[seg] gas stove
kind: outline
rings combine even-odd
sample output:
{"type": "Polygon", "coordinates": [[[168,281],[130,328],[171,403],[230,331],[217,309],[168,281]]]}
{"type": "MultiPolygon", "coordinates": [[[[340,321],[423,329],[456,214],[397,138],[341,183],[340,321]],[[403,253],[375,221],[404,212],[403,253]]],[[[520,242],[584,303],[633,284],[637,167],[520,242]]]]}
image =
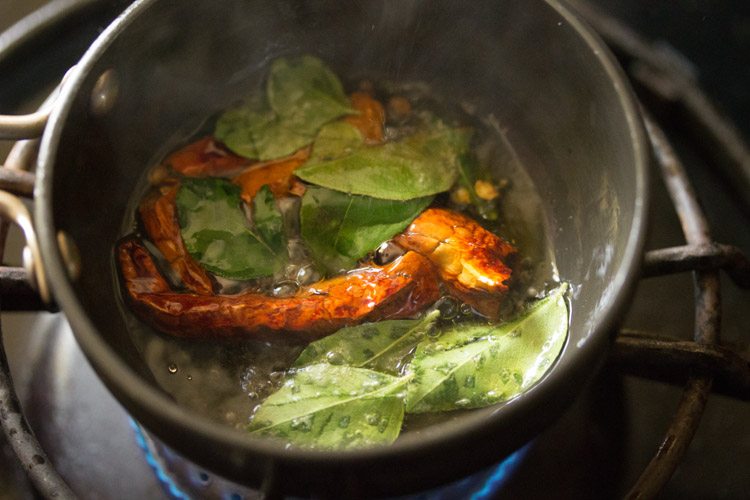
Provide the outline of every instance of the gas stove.
{"type": "MultiPolygon", "coordinates": [[[[602,371],[561,419],[514,455],[498,458],[498,465],[450,486],[415,496],[423,498],[583,498],[644,497],[666,472],[662,462],[671,460],[683,444],[688,448],[660,495],[665,498],[746,498],[750,489],[750,433],[746,432],[750,416],[749,344],[750,292],[734,284],[728,271],[720,276],[721,342],[728,350],[693,345],[696,303],[693,296],[710,303],[713,269],[722,264],[740,282],[747,277],[736,264],[734,249],[710,244],[686,248],[683,226],[692,238],[703,229],[690,199],[674,205],[675,188],[680,194],[683,169],[704,209],[712,241],[728,244],[750,256],[750,162],[739,136],[750,137],[749,71],[746,64],[729,72],[725,66],[750,55],[750,12],[701,9],[700,3],[683,1],[664,9],[647,1],[601,0],[594,3],[574,2],[620,57],[652,120],[651,134],[658,160],[652,180],[651,224],[644,273],[609,360],[602,371]],[[726,109],[741,129],[737,133],[709,103],[712,98],[726,109]],[[715,47],[695,41],[718,33],[726,34],[725,45],[715,47]],[[713,390],[704,401],[702,381],[706,373],[714,374],[713,390]],[[706,83],[711,98],[698,91],[695,82],[706,83]],[[627,26],[636,26],[645,36],[628,31],[627,26]],[[692,50],[684,57],[674,47],[692,50]]],[[[72,490],[82,498],[165,498],[202,497],[242,498],[254,495],[196,468],[185,469],[172,459],[172,454],[137,425],[101,384],[82,354],[62,313],[2,313],[3,338],[15,386],[25,414],[47,457],[33,455],[35,465],[52,465],[72,490]]],[[[22,80],[0,81],[0,110],[6,113],[30,110],[75,60],[112,13],[100,8],[96,15],[72,17],[62,29],[42,30],[23,57],[0,61],[0,69],[12,65],[22,80]]],[[[4,436],[0,438],[0,498],[34,498],[33,489],[4,436]]],[[[46,2],[37,1],[0,5],[0,29],[46,2]]],[[[5,263],[19,265],[20,238],[10,233],[5,263]]],[[[47,7],[64,8],[77,2],[58,0],[47,7]]]]}

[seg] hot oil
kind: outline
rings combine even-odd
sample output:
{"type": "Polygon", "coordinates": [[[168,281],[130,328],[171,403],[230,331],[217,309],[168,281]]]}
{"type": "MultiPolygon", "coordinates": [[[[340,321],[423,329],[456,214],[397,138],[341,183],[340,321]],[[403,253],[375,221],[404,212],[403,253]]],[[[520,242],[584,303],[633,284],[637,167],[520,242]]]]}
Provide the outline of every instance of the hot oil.
{"type": "Polygon", "coordinates": [[[286,342],[235,341],[205,340],[201,341],[176,339],[156,332],[128,313],[127,318],[129,330],[157,384],[181,405],[213,420],[238,428],[246,427],[253,408],[279,387],[285,372],[302,350],[303,346],[286,342]]]}
{"type": "MultiPolygon", "coordinates": [[[[247,426],[255,409],[269,395],[281,386],[287,370],[305,346],[285,340],[283,332],[276,334],[280,341],[236,340],[183,340],[156,332],[135,317],[123,302],[122,310],[133,340],[158,385],[181,405],[212,420],[241,429],[247,426]]],[[[475,129],[474,150],[480,162],[489,172],[491,178],[501,187],[498,201],[499,217],[496,221],[482,220],[469,208],[455,205],[447,195],[439,197],[435,203],[455,209],[466,209],[467,214],[514,244],[518,250],[518,257],[513,264],[513,276],[510,290],[504,302],[503,317],[510,318],[531,300],[538,298],[555,285],[557,276],[547,219],[542,199],[527,172],[528,165],[535,160],[531,152],[523,149],[523,140],[493,115],[480,115],[466,105],[447,107],[442,99],[435,99],[424,85],[394,86],[385,85],[377,95],[386,103],[391,95],[405,96],[412,103],[415,113],[426,112],[445,118],[448,123],[470,125],[475,129]]],[[[455,411],[448,414],[406,415],[403,432],[415,432],[434,423],[459,418],[463,412],[455,411]]],[[[148,186],[147,174],[142,183],[143,188],[135,194],[122,234],[134,232],[136,208],[148,186]]],[[[458,304],[456,316],[442,323],[450,324],[460,321],[486,321],[474,314],[469,308],[458,304]]],[[[396,135],[409,128],[409,119],[389,124],[385,133],[396,135]]],[[[247,284],[223,281],[223,290],[234,291],[246,288],[247,284]]],[[[274,288],[265,282],[261,287],[266,290],[274,288]]]]}

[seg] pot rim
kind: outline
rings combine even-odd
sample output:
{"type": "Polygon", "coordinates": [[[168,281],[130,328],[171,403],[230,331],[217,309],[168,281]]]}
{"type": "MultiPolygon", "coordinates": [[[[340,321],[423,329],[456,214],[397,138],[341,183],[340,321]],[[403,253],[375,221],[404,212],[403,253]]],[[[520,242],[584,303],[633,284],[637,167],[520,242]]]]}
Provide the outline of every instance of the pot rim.
{"type": "Polygon", "coordinates": [[[273,440],[251,438],[248,434],[215,422],[180,405],[140,376],[125,363],[101,336],[86,314],[67,275],[57,242],[52,203],[56,151],[72,105],[86,78],[104,52],[138,15],[142,15],[156,0],[137,0],[108,26],[86,52],[62,88],[58,102],[52,112],[40,146],[35,194],[34,212],[44,265],[55,296],[72,327],[78,342],[99,375],[122,394],[162,421],[233,449],[249,452],[275,460],[309,464],[338,462],[361,463],[386,460],[395,456],[422,455],[435,452],[447,445],[458,446],[469,436],[479,438],[507,425],[509,421],[518,423],[550,398],[550,391],[556,391],[554,400],[566,407],[580,389],[572,388],[569,379],[582,380],[591,376],[591,368],[600,364],[602,353],[610,343],[609,332],[615,327],[634,291],[643,254],[647,221],[649,148],[636,100],[622,70],[604,43],[567,5],[557,0],[544,1],[569,23],[586,44],[592,55],[606,72],[615,89],[629,128],[634,157],[635,193],[633,218],[620,266],[613,279],[614,296],[602,309],[600,319],[583,345],[577,346],[576,356],[581,360],[553,370],[554,376],[546,376],[522,395],[508,402],[465,415],[457,421],[433,425],[414,436],[404,436],[391,445],[347,451],[324,451],[287,449],[273,440]]]}

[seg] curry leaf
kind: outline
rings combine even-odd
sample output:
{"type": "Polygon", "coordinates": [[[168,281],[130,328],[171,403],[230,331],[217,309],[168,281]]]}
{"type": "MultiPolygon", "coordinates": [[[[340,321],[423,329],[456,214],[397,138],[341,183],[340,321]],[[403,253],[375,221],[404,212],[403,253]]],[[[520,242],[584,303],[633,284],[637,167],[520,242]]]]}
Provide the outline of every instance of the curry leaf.
{"type": "Polygon", "coordinates": [[[258,234],[269,247],[276,253],[283,253],[285,244],[283,228],[283,219],[281,214],[276,207],[274,195],[268,185],[263,185],[253,199],[252,214],[252,220],[258,234]]]}
{"type": "Polygon", "coordinates": [[[277,59],[272,64],[267,86],[267,95],[270,106],[289,127],[299,132],[314,135],[322,125],[343,115],[357,113],[351,108],[338,77],[319,59],[308,54],[298,57],[277,59]]]}
{"type": "Polygon", "coordinates": [[[220,116],[216,123],[215,136],[220,140],[231,150],[241,156],[262,160],[269,160],[289,155],[311,143],[315,135],[296,130],[276,115],[260,97],[256,96],[248,102],[232,109],[228,110],[220,116]]]}
{"type": "Polygon", "coordinates": [[[214,135],[236,154],[249,158],[268,160],[289,155],[313,142],[319,129],[326,123],[345,114],[356,113],[348,106],[348,101],[336,76],[319,60],[308,55],[293,59],[280,58],[272,64],[265,93],[256,93],[239,106],[224,112],[217,121],[214,135]]]}
{"type": "Polygon", "coordinates": [[[469,134],[467,129],[439,128],[418,132],[401,140],[374,146],[363,146],[353,149],[351,153],[328,160],[312,160],[296,171],[296,175],[307,182],[342,192],[392,200],[407,200],[432,195],[448,190],[457,179],[459,155],[467,148],[469,134]]]}
{"type": "Polygon", "coordinates": [[[255,158],[259,160],[271,160],[289,155],[311,143],[314,136],[300,133],[288,127],[278,118],[253,111],[246,107],[240,107],[228,111],[222,115],[216,123],[215,137],[223,142],[227,147],[239,155],[248,158],[255,158]]]}
{"type": "Polygon", "coordinates": [[[351,268],[355,262],[377,247],[381,243],[406,228],[410,222],[430,204],[432,197],[417,198],[400,203],[363,196],[356,196],[318,187],[310,186],[303,196],[300,215],[301,233],[303,239],[317,261],[333,272],[351,268]]]}
{"type": "Polygon", "coordinates": [[[325,364],[316,364],[292,371],[280,389],[265,400],[255,414],[249,428],[253,434],[280,438],[292,445],[304,448],[333,449],[342,449],[389,444],[395,440],[400,431],[404,413],[403,393],[407,380],[365,369],[325,364]]]}
{"type": "Polygon", "coordinates": [[[459,326],[444,333],[437,339],[424,339],[418,347],[410,367],[413,376],[407,392],[407,412],[418,413],[482,407],[510,399],[537,382],[546,372],[562,350],[567,335],[568,314],[564,296],[568,286],[563,284],[545,298],[537,302],[519,318],[501,325],[479,325],[459,326]]]}
{"type": "Polygon", "coordinates": [[[309,344],[301,353],[294,365],[299,367],[317,363],[326,363],[372,369],[378,371],[398,375],[407,357],[414,349],[419,341],[431,331],[440,314],[438,310],[432,310],[421,319],[407,320],[389,320],[344,328],[331,335],[309,344]]]}
{"type": "Polygon", "coordinates": [[[359,129],[350,124],[345,121],[337,121],[324,125],[319,131],[315,140],[309,161],[314,162],[325,161],[333,159],[349,153],[356,148],[363,144],[363,137],[359,129]]]}
{"type": "MultiPolygon", "coordinates": [[[[279,239],[271,240],[272,246],[251,228],[241,208],[240,189],[227,180],[214,178],[183,179],[176,201],[182,237],[188,252],[208,270],[220,276],[233,279],[248,279],[273,274],[285,256],[283,245],[279,239]]],[[[271,208],[267,206],[267,199],[262,198],[260,203],[256,203],[256,208],[262,205],[263,230],[270,233],[273,217],[269,213],[271,208]]]]}

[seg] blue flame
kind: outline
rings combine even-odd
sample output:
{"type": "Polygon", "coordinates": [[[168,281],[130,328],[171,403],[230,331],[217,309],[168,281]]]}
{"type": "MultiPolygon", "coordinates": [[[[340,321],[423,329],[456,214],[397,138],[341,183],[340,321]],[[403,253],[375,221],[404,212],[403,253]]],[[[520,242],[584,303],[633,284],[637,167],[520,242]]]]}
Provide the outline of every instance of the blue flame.
{"type": "Polygon", "coordinates": [[[500,490],[501,490],[507,479],[511,477],[520,464],[530,448],[532,443],[529,443],[507,457],[504,461],[497,465],[485,481],[483,485],[474,491],[470,498],[472,500],[482,500],[491,498],[500,490]]]}
{"type": "Polygon", "coordinates": [[[190,500],[189,495],[185,494],[174,481],[166,472],[161,465],[156,459],[146,443],[146,439],[140,426],[131,418],[130,424],[134,431],[137,444],[142,450],[145,456],[147,462],[156,475],[159,481],[167,491],[172,498],[182,500],[190,500]]]}
{"type": "MultiPolygon", "coordinates": [[[[517,450],[502,461],[488,470],[480,472],[460,480],[429,491],[400,498],[404,500],[436,500],[460,498],[468,498],[472,500],[485,500],[492,499],[501,489],[522,462],[533,442],[530,442],[517,450]]],[[[146,441],[146,437],[138,423],[130,418],[130,424],[134,431],[137,444],[142,450],[148,463],[167,492],[173,499],[187,500],[191,497],[184,492],[164,469],[162,465],[153,454],[146,441]]],[[[236,494],[229,498],[242,497],[236,494]]]]}
{"type": "Polygon", "coordinates": [[[532,444],[528,443],[508,456],[501,462],[487,470],[472,475],[452,483],[421,493],[400,498],[400,500],[451,500],[457,498],[465,498],[473,500],[483,500],[492,499],[500,491],[522,462],[532,444]]]}

